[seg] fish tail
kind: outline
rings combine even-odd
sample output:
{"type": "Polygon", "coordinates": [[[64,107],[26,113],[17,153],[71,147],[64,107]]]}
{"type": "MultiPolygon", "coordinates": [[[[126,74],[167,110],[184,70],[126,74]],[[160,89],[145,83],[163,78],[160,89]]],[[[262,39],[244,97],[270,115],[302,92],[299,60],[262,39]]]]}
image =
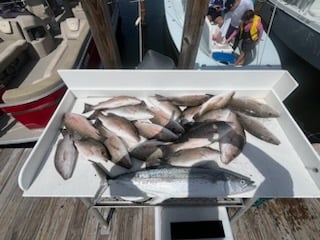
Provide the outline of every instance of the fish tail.
{"type": "Polygon", "coordinates": [[[175,147],[174,147],[175,145],[173,144],[169,144],[171,145],[163,145],[158,147],[161,149],[163,155],[162,159],[165,159],[174,152],[175,152],[175,147]]]}
{"type": "Polygon", "coordinates": [[[84,105],[84,109],[82,113],[86,113],[92,111],[94,108],[94,106],[90,104],[86,103],[84,105]]]}
{"type": "Polygon", "coordinates": [[[157,94],[155,94],[156,99],[159,101],[166,101],[169,99],[167,97],[157,94]]]}
{"type": "Polygon", "coordinates": [[[101,113],[99,111],[95,111],[86,119],[90,120],[97,119],[99,114],[101,113]]]}
{"type": "Polygon", "coordinates": [[[110,175],[110,174],[103,166],[102,167],[100,163],[96,162],[93,161],[89,159],[88,161],[91,162],[96,171],[100,177],[101,179],[105,179],[108,180],[113,179],[110,175]]]}

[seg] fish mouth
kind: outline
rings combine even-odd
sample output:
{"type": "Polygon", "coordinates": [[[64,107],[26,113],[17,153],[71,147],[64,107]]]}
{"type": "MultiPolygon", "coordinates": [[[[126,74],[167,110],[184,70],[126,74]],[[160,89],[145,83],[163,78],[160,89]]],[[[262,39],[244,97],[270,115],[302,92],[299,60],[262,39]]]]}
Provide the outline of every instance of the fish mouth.
{"type": "Polygon", "coordinates": [[[246,184],[241,188],[245,191],[250,191],[256,188],[256,185],[254,181],[250,180],[249,180],[247,184],[246,184]]]}

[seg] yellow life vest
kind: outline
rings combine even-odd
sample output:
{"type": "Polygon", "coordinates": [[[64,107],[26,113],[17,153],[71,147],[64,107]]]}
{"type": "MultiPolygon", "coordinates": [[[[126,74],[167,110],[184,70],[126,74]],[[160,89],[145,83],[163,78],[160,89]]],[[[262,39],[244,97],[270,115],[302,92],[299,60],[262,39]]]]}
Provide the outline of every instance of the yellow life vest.
{"type": "MultiPolygon", "coordinates": [[[[254,15],[252,25],[250,29],[250,34],[251,38],[253,41],[257,41],[259,37],[259,35],[258,24],[261,20],[260,16],[254,15]]],[[[244,26],[243,22],[240,26],[240,38],[241,38],[244,26]]]]}

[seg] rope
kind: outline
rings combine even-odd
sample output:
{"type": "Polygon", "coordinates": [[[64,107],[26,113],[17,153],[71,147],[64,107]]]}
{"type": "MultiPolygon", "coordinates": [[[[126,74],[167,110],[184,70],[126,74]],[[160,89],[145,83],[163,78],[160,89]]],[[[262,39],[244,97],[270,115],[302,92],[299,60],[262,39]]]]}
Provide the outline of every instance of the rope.
{"type": "MultiPolygon", "coordinates": [[[[277,3],[275,3],[274,6],[273,10],[269,24],[267,32],[267,35],[270,39],[270,33],[271,29],[274,19],[277,7],[277,3]]],[[[265,42],[264,43],[264,44],[261,56],[259,65],[261,65],[262,59],[262,57],[264,53],[266,46],[266,44],[268,40],[268,37],[265,42]]]]}

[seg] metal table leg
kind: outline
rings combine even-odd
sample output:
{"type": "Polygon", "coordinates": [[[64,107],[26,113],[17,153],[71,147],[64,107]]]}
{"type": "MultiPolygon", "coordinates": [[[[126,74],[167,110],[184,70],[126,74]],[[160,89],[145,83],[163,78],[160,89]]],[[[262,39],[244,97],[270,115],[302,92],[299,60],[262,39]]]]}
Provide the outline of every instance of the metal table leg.
{"type": "Polygon", "coordinates": [[[105,220],[102,214],[99,210],[95,208],[90,199],[86,198],[81,198],[80,200],[83,202],[88,209],[98,220],[102,225],[108,229],[110,228],[110,222],[115,209],[116,208],[108,208],[108,215],[106,219],[105,220]]]}
{"type": "Polygon", "coordinates": [[[254,198],[247,199],[244,204],[244,207],[240,208],[236,212],[230,219],[230,223],[232,224],[236,221],[251,207],[258,199],[257,197],[252,197],[254,198]]]}

